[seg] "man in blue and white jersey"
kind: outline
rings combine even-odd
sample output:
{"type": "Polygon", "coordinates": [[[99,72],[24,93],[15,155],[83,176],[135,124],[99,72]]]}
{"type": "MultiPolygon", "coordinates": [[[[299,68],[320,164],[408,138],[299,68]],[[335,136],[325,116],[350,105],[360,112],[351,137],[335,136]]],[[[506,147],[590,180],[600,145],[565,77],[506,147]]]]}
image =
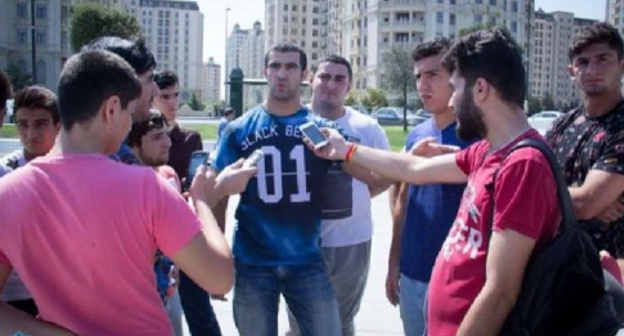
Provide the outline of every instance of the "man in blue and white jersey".
{"type": "MultiPolygon", "coordinates": [[[[240,335],[277,335],[278,298],[283,295],[299,326],[303,335],[341,335],[337,302],[324,266],[320,244],[321,202],[320,191],[331,162],[319,159],[305,146],[299,126],[313,119],[320,125],[324,123],[300,102],[300,84],[306,78],[307,57],[299,47],[291,44],[280,44],[270,48],[265,58],[265,75],[270,90],[267,101],[228,124],[219,143],[213,167],[219,170],[260,148],[265,155],[258,163],[257,176],[251,179],[241,197],[236,213],[237,226],[234,233],[233,251],[235,258],[234,319],[240,335]]],[[[223,229],[227,198],[219,210],[215,209],[215,215],[223,229]]]]}

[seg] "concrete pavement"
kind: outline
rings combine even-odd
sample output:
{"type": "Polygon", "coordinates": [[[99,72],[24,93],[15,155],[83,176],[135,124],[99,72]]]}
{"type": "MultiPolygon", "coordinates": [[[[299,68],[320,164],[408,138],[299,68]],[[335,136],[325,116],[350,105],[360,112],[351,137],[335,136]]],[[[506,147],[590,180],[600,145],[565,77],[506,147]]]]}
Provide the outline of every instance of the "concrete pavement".
{"type": "MultiPolygon", "coordinates": [[[[392,307],[385,297],[385,281],[387,269],[387,258],[391,240],[392,230],[392,223],[388,203],[388,196],[386,192],[373,199],[372,210],[374,225],[374,234],[371,257],[371,264],[368,281],[360,310],[356,318],[356,335],[372,336],[403,335],[401,322],[398,307],[392,307]]],[[[228,293],[228,302],[212,301],[215,312],[224,336],[234,336],[238,334],[234,324],[231,299],[233,293],[228,293]]],[[[228,212],[226,234],[231,244],[232,233],[234,225],[234,211],[239,198],[231,198],[228,212]]],[[[280,306],[280,311],[278,323],[280,336],[285,334],[288,329],[288,322],[285,310],[285,303],[282,299],[280,306]]],[[[185,325],[185,335],[190,335],[187,330],[185,325]]]]}

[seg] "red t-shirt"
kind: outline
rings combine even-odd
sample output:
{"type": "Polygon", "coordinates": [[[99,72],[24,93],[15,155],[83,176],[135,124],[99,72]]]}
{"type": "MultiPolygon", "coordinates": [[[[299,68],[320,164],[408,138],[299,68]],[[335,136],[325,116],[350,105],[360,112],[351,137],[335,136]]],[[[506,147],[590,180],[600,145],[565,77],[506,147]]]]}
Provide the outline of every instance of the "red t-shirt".
{"type": "Polygon", "coordinates": [[[544,139],[532,128],[504,147],[485,157],[490,147],[488,142],[481,141],[456,154],[457,165],[468,175],[468,183],[455,221],[438,255],[433,271],[429,287],[427,324],[428,334],[437,336],[454,335],[468,310],[485,283],[485,268],[489,238],[489,224],[492,213],[491,188],[485,187],[492,182],[494,172],[500,167],[494,188],[495,205],[493,231],[500,231],[510,229],[536,240],[538,245],[552,237],[558,224],[560,216],[557,204],[556,184],[547,160],[538,149],[524,148],[515,151],[505,158],[508,151],[515,143],[526,138],[544,139]]]}

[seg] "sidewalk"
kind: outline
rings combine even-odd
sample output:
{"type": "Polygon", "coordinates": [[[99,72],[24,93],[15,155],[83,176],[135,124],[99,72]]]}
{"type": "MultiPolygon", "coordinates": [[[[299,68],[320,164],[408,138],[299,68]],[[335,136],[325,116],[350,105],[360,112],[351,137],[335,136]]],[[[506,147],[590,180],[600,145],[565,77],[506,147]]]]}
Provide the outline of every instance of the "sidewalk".
{"type": "MultiPolygon", "coordinates": [[[[387,269],[387,257],[390,245],[392,232],[392,223],[388,205],[388,197],[386,192],[373,199],[372,210],[374,225],[374,235],[372,249],[371,264],[368,282],[360,310],[356,318],[356,335],[373,336],[402,335],[402,325],[398,307],[391,306],[385,297],[385,281],[387,269]]],[[[233,293],[228,293],[228,302],[212,301],[213,306],[224,336],[234,336],[238,334],[234,324],[231,299],[233,293]]],[[[234,211],[238,202],[238,198],[232,198],[229,205],[226,232],[227,239],[231,242],[234,219],[234,211]]],[[[288,329],[288,323],[285,308],[285,302],[280,303],[279,328],[279,336],[284,335],[288,329]]],[[[190,335],[186,329],[184,335],[190,335]]]]}

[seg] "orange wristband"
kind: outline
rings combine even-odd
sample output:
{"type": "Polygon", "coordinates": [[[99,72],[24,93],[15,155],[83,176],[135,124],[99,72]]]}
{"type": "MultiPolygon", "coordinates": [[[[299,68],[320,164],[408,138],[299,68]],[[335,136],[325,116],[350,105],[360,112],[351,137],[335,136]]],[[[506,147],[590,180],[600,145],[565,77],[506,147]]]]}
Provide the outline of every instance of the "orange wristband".
{"type": "Polygon", "coordinates": [[[352,159],[355,153],[358,146],[357,144],[353,143],[352,143],[349,148],[346,155],[345,160],[345,162],[349,163],[352,159]]]}

